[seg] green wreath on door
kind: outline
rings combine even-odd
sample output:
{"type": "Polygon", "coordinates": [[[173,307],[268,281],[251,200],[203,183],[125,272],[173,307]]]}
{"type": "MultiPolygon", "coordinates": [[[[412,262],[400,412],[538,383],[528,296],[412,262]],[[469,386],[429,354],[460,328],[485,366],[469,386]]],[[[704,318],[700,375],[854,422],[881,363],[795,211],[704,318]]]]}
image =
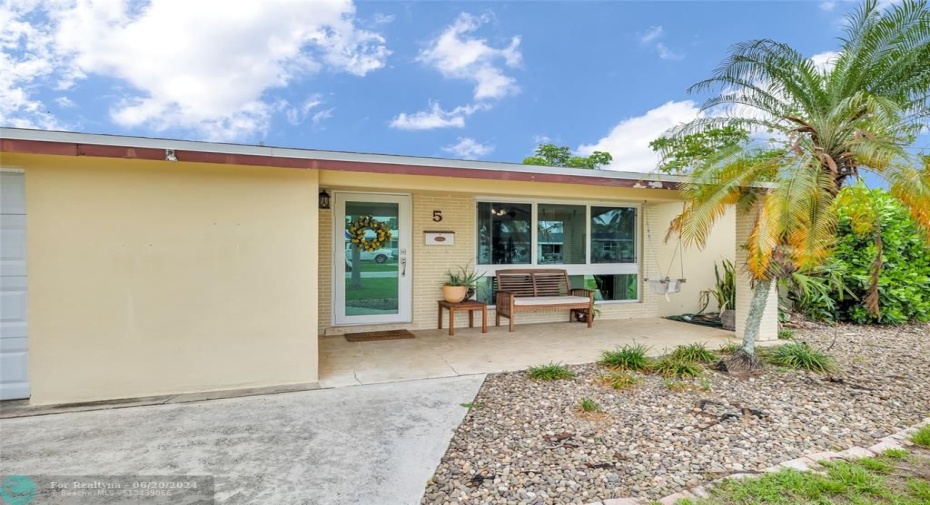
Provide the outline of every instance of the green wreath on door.
{"type": "Polygon", "coordinates": [[[377,220],[372,216],[362,216],[349,223],[348,230],[350,241],[354,246],[363,251],[371,252],[383,248],[386,243],[390,242],[392,235],[388,224],[377,220]],[[374,231],[375,237],[370,239],[366,238],[366,230],[374,231]]]}

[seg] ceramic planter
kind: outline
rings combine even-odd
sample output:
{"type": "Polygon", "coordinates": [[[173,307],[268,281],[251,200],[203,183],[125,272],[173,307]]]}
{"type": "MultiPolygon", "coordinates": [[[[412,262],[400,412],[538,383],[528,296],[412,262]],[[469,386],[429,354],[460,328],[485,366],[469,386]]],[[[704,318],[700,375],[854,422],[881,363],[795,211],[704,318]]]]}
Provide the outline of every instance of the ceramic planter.
{"type": "Polygon", "coordinates": [[[442,286],[444,301],[452,303],[458,303],[464,300],[468,291],[468,286],[453,286],[445,285],[442,286]]]}

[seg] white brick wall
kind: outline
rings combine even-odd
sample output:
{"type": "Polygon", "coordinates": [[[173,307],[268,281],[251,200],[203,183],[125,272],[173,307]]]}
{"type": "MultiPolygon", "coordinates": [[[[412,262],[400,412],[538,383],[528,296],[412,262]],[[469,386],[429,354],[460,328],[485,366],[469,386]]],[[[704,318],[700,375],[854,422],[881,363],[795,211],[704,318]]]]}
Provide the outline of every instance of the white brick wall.
{"type": "MultiPolygon", "coordinates": [[[[736,336],[742,338],[745,330],[745,326],[752,294],[751,279],[745,268],[748,255],[745,247],[759,211],[755,210],[745,213],[737,213],[736,224],[736,242],[737,246],[735,263],[737,270],[736,301],[736,336]]],[[[762,319],[758,341],[777,340],[778,326],[778,307],[777,290],[774,282],[766,303],[765,312],[762,319]]]]}
{"type": "MultiPolygon", "coordinates": [[[[437,300],[441,298],[441,285],[447,269],[474,261],[476,244],[476,200],[474,195],[449,192],[419,192],[412,193],[413,234],[412,265],[414,299],[413,304],[413,323],[357,327],[352,327],[352,331],[367,331],[394,328],[421,329],[435,328],[437,323],[437,300]],[[427,230],[456,231],[455,246],[425,246],[423,233],[427,230]],[[434,210],[442,210],[443,221],[438,223],[432,220],[434,210]]],[[[321,211],[320,216],[319,317],[321,334],[343,333],[343,329],[331,327],[332,301],[332,231],[334,211],[321,211]]],[[[662,295],[653,295],[646,290],[640,274],[641,302],[599,304],[600,312],[599,320],[657,316],[658,301],[665,299],[662,295]]],[[[547,322],[561,322],[569,320],[567,310],[520,314],[516,323],[547,322]]],[[[652,248],[645,245],[645,240],[640,240],[640,264],[646,277],[659,276],[652,248]]],[[[655,240],[662,241],[667,223],[656,222],[656,214],[647,204],[641,213],[641,219],[648,220],[655,240]]],[[[456,326],[467,326],[467,317],[458,317],[456,326]]],[[[494,312],[489,310],[489,324],[493,326],[494,312]]],[[[645,220],[639,228],[645,231],[645,220]]],[[[444,326],[448,319],[444,313],[444,326]]]]}

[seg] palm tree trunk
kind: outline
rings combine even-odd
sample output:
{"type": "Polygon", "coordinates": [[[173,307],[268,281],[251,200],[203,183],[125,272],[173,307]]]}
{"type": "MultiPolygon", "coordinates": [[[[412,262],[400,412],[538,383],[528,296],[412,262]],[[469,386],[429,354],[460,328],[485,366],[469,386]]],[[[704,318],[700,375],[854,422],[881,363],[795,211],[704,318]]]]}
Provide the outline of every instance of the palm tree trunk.
{"type": "Polygon", "coordinates": [[[755,353],[755,345],[758,337],[770,290],[772,284],[772,280],[766,279],[757,282],[752,294],[750,305],[743,337],[742,350],[746,353],[752,355],[755,353]]]}
{"type": "Polygon", "coordinates": [[[769,280],[758,281],[753,291],[752,295],[743,338],[742,348],[722,363],[723,367],[721,369],[733,374],[741,375],[758,373],[762,368],[761,362],[755,354],[755,347],[765,310],[771,286],[773,281],[769,280]]]}

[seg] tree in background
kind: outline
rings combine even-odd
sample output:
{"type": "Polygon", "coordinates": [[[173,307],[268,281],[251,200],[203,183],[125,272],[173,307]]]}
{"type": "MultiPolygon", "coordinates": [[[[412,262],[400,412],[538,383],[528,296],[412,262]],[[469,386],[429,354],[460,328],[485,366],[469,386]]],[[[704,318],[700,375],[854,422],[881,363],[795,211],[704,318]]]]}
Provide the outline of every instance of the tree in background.
{"type": "Polygon", "coordinates": [[[596,169],[609,164],[613,158],[609,153],[600,151],[595,151],[589,156],[585,157],[572,155],[569,147],[560,147],[553,144],[542,144],[536,148],[534,156],[523,159],[523,164],[530,165],[592,169],[596,169]]]}
{"type": "Polygon", "coordinates": [[[837,201],[839,239],[823,272],[816,272],[807,279],[813,289],[804,289],[809,286],[795,286],[789,291],[797,308],[811,318],[866,323],[897,324],[912,321],[930,321],[930,245],[923,240],[919,229],[907,209],[882,189],[868,187],[860,183],[842,188],[837,201]],[[881,310],[871,311],[862,300],[873,300],[881,310]],[[873,276],[878,276],[878,282],[872,282],[873,276]],[[840,282],[831,282],[831,277],[840,282]]]}
{"type": "Polygon", "coordinates": [[[675,175],[689,172],[721,151],[726,151],[749,144],[750,133],[746,130],[733,125],[727,125],[719,128],[712,128],[680,136],[664,136],[650,142],[649,146],[652,150],[663,154],[663,159],[657,167],[658,172],[675,175]]]}
{"type": "Polygon", "coordinates": [[[671,224],[668,235],[678,235],[686,245],[704,246],[710,231],[729,205],[737,205],[740,212],[758,212],[747,245],[748,259],[745,266],[755,284],[750,303],[742,347],[726,364],[733,371],[754,371],[761,366],[755,354],[755,344],[772,282],[797,270],[809,270],[824,262],[835,243],[837,224],[836,197],[846,180],[858,178],[860,169],[867,169],[887,181],[892,196],[902,203],[921,230],[930,230],[930,173],[906,148],[930,120],[930,11],[925,0],[906,0],[881,12],[875,0],[868,0],[847,17],[840,51],[828,66],[819,66],[798,51],[785,44],[765,39],[736,44],[711,77],[689,88],[690,92],[711,91],[717,93],[701,106],[706,115],[669,132],[666,136],[674,140],[728,126],[749,131],[766,131],[783,140],[776,156],[760,156],[772,146],[737,145],[721,150],[693,168],[689,181],[681,188],[686,201],[683,211],[671,224]]]}

